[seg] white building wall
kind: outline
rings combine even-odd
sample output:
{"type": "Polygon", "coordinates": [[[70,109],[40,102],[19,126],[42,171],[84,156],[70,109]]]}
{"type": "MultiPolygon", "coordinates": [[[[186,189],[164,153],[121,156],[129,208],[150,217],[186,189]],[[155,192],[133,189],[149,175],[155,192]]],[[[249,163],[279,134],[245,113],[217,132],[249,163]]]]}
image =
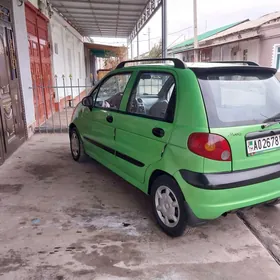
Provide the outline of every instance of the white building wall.
{"type": "MultiPolygon", "coordinates": [[[[57,80],[58,86],[63,86],[63,75],[64,77],[64,83],[68,86],[70,86],[70,76],[72,79],[72,85],[77,87],[79,79],[80,88],[80,92],[84,90],[85,80],[86,77],[85,72],[85,59],[83,37],[60,16],[55,12],[50,20],[50,29],[52,45],[53,73],[53,74],[57,76],[57,80]]],[[[79,94],[78,88],[73,88],[72,90],[69,88],[65,91],[62,89],[57,90],[57,99],[61,99],[67,95],[73,95],[73,98],[79,94]]]]}
{"type": "MultiPolygon", "coordinates": [[[[261,57],[261,62],[260,60],[261,65],[269,67],[276,67],[276,58],[275,54],[276,48],[280,46],[280,22],[276,22],[276,23],[263,26],[260,30],[261,36],[262,34],[260,54],[261,53],[260,59],[261,57]]],[[[280,69],[278,69],[278,72],[280,72],[280,69]]]]}
{"type": "MultiPolygon", "coordinates": [[[[277,57],[276,51],[280,45],[280,21],[264,26],[259,30],[262,36],[260,51],[260,64],[263,66],[271,67],[275,68],[278,66],[276,65],[277,57]]],[[[279,68],[276,74],[276,75],[280,81],[280,68],[279,68]]]]}
{"type": "Polygon", "coordinates": [[[28,0],[31,4],[32,2],[32,5],[38,9],[39,7],[38,3],[39,5],[39,0],[28,0]]]}
{"type": "Polygon", "coordinates": [[[183,60],[183,53],[176,53],[175,55],[174,53],[174,58],[177,58],[183,60]]]}
{"type": "Polygon", "coordinates": [[[211,60],[214,61],[220,61],[221,59],[221,54],[222,56],[221,48],[223,47],[215,47],[213,48],[212,49],[212,55],[211,60]]]}
{"type": "Polygon", "coordinates": [[[20,75],[20,80],[22,88],[24,108],[25,110],[27,127],[29,136],[31,135],[33,130],[32,128],[35,121],[35,115],[33,97],[32,83],[30,66],[29,49],[27,34],[25,14],[25,10],[24,5],[18,6],[18,0],[12,0],[13,6],[14,21],[15,31],[15,38],[17,49],[17,55],[19,67],[20,75]]]}
{"type": "Polygon", "coordinates": [[[249,60],[258,63],[260,62],[260,40],[258,39],[251,39],[251,40],[236,42],[213,47],[212,50],[212,60],[221,60],[225,61],[230,60],[228,61],[235,60],[244,60],[244,50],[247,50],[247,60],[249,60]]]}
{"type": "Polygon", "coordinates": [[[47,1],[49,0],[28,0],[28,2],[29,2],[35,7],[41,11],[46,17],[50,17],[49,16],[47,9],[47,1]]]}

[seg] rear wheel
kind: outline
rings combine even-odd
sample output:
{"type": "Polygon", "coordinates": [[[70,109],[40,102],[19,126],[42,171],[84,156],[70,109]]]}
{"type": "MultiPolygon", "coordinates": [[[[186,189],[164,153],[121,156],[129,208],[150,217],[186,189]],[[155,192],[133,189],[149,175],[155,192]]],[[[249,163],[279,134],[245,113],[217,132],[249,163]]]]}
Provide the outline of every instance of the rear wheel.
{"type": "Polygon", "coordinates": [[[87,157],[84,151],[83,144],[81,140],[80,136],[76,127],[75,127],[71,129],[70,134],[70,145],[72,157],[75,161],[81,162],[86,160],[87,158],[87,157]]]}
{"type": "Polygon", "coordinates": [[[279,198],[274,200],[273,200],[269,202],[265,203],[265,206],[270,207],[275,206],[279,204],[280,204],[280,199],[279,198]]]}
{"type": "Polygon", "coordinates": [[[152,185],[151,190],[151,194],[153,201],[153,211],[158,223],[165,233],[173,237],[179,236],[183,234],[186,227],[187,215],[184,204],[185,201],[182,193],[176,181],[171,177],[167,175],[162,175],[155,180],[152,185]]]}

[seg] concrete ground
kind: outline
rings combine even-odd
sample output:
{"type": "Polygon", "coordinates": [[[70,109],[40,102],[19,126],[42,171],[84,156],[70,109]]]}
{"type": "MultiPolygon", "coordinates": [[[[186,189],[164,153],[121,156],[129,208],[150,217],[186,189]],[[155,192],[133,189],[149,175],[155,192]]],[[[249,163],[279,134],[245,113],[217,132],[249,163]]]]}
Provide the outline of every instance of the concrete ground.
{"type": "Polygon", "coordinates": [[[35,128],[36,132],[45,132],[49,133],[58,132],[67,132],[68,130],[69,124],[71,123],[71,119],[74,109],[73,107],[66,107],[57,112],[56,112],[46,120],[43,124],[38,127],[35,128]]]}
{"type": "Polygon", "coordinates": [[[0,169],[0,279],[56,280],[71,279],[93,280],[140,279],[176,280],[197,279],[280,279],[280,268],[278,262],[280,258],[280,208],[260,208],[238,215],[229,215],[200,227],[187,230],[184,236],[173,239],[165,235],[157,226],[152,216],[149,199],[139,191],[93,160],[83,164],[75,163],[70,157],[68,138],[66,134],[47,135],[41,134],[33,137],[14,153],[0,169]]]}

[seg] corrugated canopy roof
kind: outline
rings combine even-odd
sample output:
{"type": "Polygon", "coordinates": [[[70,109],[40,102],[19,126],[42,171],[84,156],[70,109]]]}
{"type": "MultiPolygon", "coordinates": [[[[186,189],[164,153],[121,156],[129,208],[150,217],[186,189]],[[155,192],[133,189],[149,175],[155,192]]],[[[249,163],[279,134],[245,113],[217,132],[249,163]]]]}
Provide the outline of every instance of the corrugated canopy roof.
{"type": "MultiPolygon", "coordinates": [[[[223,31],[238,25],[244,21],[240,21],[242,22],[238,22],[223,26],[206,32],[199,35],[198,36],[198,41],[201,41],[207,38],[223,31]]],[[[181,52],[182,48],[185,48],[192,47],[192,46],[194,42],[194,38],[191,38],[181,43],[176,45],[168,50],[171,52],[175,52],[180,50],[181,52]]]]}
{"type": "Polygon", "coordinates": [[[128,37],[131,33],[147,3],[150,1],[146,0],[75,0],[50,0],[52,6],[68,20],[71,24],[74,27],[84,36],[122,37],[128,37]]]}

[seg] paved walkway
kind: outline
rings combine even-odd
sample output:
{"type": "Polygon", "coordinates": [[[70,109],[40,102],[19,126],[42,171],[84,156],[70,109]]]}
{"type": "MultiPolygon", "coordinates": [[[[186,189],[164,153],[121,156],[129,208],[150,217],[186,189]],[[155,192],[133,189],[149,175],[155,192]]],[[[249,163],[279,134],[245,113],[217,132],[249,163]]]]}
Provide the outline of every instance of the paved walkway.
{"type": "Polygon", "coordinates": [[[171,239],[158,229],[151,214],[149,199],[139,191],[99,164],[91,160],[83,164],[75,163],[70,157],[68,138],[66,134],[37,134],[20,148],[0,169],[0,279],[48,280],[77,279],[87,280],[144,279],[172,280],[203,279],[252,279],[256,280],[273,279],[280,279],[280,268],[276,261],[280,254],[279,246],[280,234],[280,208],[260,208],[246,213],[243,217],[247,225],[235,214],[211,222],[204,226],[187,231],[183,237],[171,239]]]}

